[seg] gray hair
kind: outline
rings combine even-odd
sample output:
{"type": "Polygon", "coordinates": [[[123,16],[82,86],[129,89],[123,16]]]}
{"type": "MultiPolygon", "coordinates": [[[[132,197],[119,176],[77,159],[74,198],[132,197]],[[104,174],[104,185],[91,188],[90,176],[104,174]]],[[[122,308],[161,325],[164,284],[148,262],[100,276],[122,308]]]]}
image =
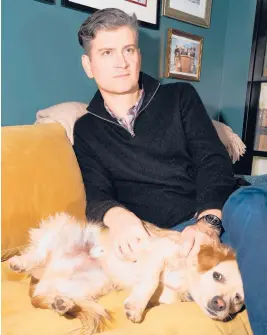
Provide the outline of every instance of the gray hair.
{"type": "Polygon", "coordinates": [[[116,29],[120,27],[127,26],[131,28],[136,34],[137,41],[138,39],[138,23],[136,15],[134,14],[131,16],[119,9],[115,8],[104,8],[106,9],[96,11],[96,12],[87,18],[81,26],[78,33],[78,37],[79,43],[84,49],[85,53],[89,55],[90,47],[90,42],[95,38],[98,31],[101,30],[105,30],[116,29]]]}

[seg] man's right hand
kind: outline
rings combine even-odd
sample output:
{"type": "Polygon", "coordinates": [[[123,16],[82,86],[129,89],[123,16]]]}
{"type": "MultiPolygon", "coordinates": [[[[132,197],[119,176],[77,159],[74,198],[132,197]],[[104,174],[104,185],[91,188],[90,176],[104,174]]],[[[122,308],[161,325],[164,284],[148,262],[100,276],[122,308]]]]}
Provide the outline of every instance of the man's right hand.
{"type": "Polygon", "coordinates": [[[113,207],[106,212],[103,220],[105,225],[109,228],[109,232],[111,240],[113,244],[116,255],[120,258],[124,258],[133,261],[135,261],[137,258],[138,251],[142,249],[145,243],[148,239],[149,235],[148,231],[144,227],[142,221],[133,213],[121,207],[113,207]]]}

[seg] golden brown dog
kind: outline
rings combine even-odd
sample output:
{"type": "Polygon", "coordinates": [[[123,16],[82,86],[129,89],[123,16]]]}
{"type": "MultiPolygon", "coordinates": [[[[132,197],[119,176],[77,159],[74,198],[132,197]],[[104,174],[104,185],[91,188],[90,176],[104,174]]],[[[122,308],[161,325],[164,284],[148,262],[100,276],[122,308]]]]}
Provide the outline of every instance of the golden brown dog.
{"type": "Polygon", "coordinates": [[[52,309],[61,314],[71,314],[80,318],[86,325],[88,334],[92,334],[99,329],[100,322],[109,316],[101,305],[97,303],[97,298],[106,294],[112,290],[130,289],[131,293],[124,303],[126,316],[133,322],[140,322],[144,311],[148,304],[163,303],[173,303],[179,299],[183,301],[194,300],[209,317],[220,320],[225,320],[231,315],[239,311],[243,305],[244,296],[241,278],[233,250],[223,244],[207,245],[202,246],[197,256],[193,257],[183,257],[182,248],[181,234],[174,231],[160,229],[147,222],[143,222],[150,235],[147,243],[141,251],[136,262],[127,261],[118,258],[113,250],[107,229],[100,225],[86,222],[82,223],[64,213],[60,213],[41,222],[40,228],[30,230],[30,245],[21,256],[14,256],[9,261],[10,269],[19,272],[28,272],[32,277],[30,289],[32,304],[36,307],[52,309]]]}

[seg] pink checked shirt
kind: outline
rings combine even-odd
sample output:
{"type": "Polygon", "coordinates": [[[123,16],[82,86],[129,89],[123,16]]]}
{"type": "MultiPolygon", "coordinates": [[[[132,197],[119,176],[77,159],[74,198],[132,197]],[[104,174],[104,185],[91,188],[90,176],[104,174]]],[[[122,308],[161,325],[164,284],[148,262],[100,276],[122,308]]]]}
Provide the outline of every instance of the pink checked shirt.
{"type": "Polygon", "coordinates": [[[139,98],[137,101],[134,106],[131,107],[127,113],[125,118],[119,118],[110,110],[106,104],[105,103],[105,107],[108,113],[119,122],[119,124],[123,126],[126,130],[128,130],[131,135],[134,136],[135,136],[134,129],[134,123],[140,111],[141,106],[144,98],[144,91],[142,88],[141,93],[139,98]]]}

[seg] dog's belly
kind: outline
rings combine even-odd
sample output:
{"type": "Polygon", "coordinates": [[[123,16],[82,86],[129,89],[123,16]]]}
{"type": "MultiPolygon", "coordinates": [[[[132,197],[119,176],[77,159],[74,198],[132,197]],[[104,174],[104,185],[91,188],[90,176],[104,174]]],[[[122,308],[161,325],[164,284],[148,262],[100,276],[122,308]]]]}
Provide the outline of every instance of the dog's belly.
{"type": "Polygon", "coordinates": [[[50,269],[56,272],[67,272],[65,273],[76,271],[89,271],[92,269],[99,268],[100,266],[99,262],[95,259],[90,257],[89,255],[84,253],[79,253],[81,254],[73,255],[56,255],[51,259],[49,264],[48,265],[49,269],[50,269]]]}
{"type": "Polygon", "coordinates": [[[119,260],[116,255],[111,252],[110,254],[102,259],[102,267],[104,272],[117,287],[122,288],[130,288],[136,283],[138,276],[139,272],[139,268],[137,263],[128,261],[119,260]]]}

